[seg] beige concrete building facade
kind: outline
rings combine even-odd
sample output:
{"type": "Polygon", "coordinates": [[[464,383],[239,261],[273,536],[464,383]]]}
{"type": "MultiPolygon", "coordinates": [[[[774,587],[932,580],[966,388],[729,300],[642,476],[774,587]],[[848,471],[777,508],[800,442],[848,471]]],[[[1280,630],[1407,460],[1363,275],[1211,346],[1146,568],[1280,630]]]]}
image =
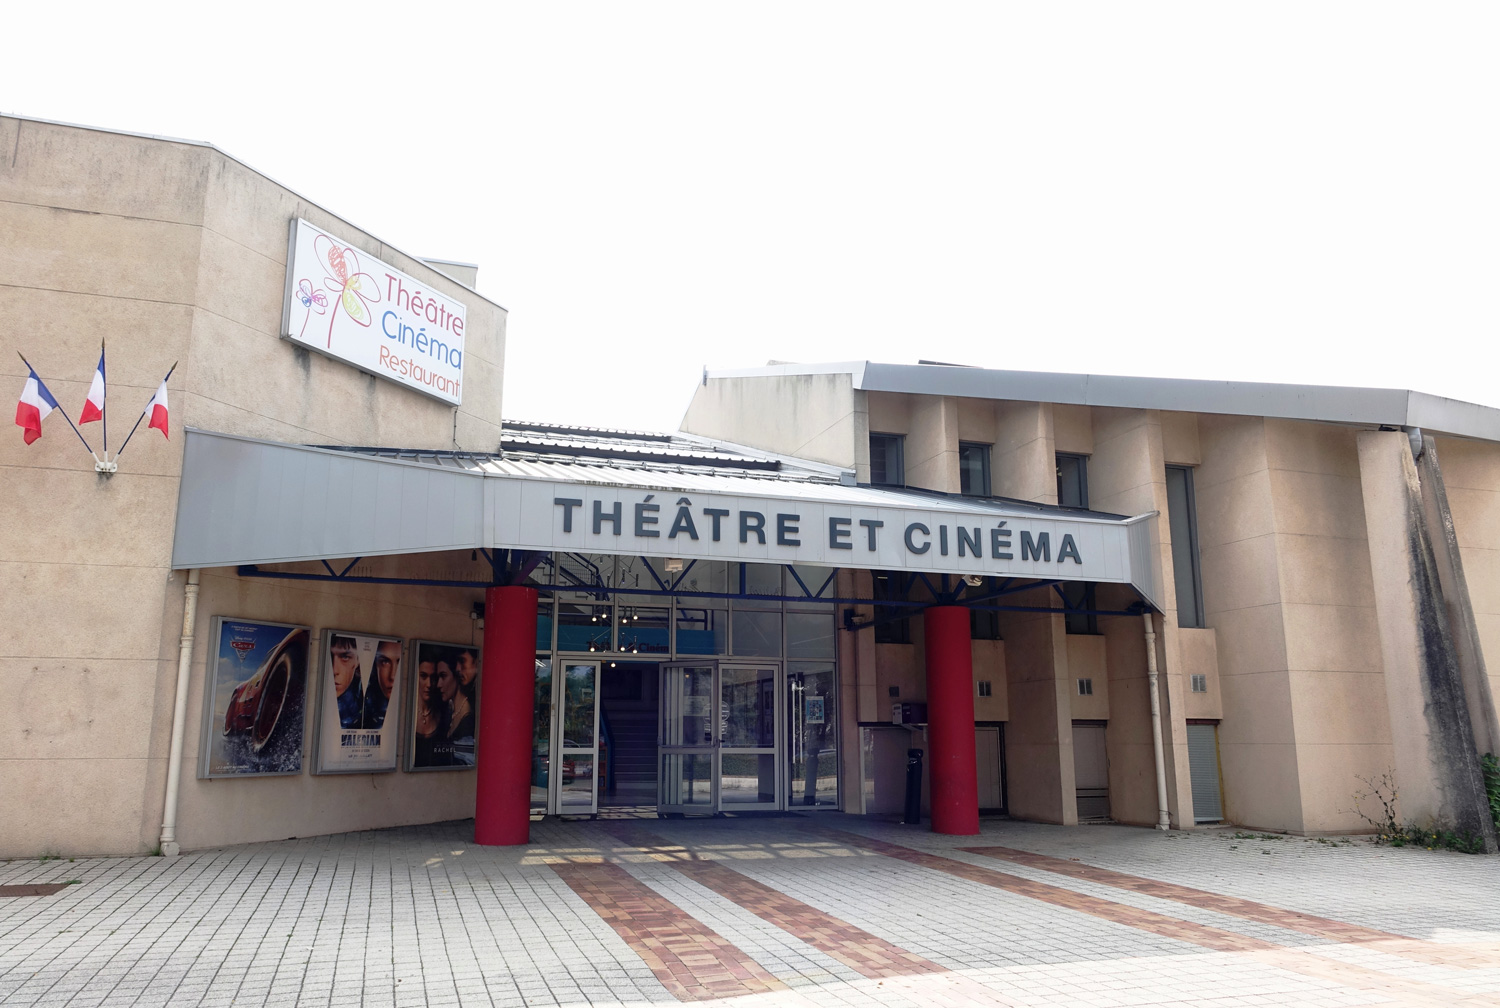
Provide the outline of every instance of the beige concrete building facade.
{"type": "MultiPolygon", "coordinates": [[[[683,430],[854,468],[862,482],[895,483],[950,494],[986,494],[1128,514],[1154,511],[1152,559],[1159,565],[1162,611],[1155,621],[1166,795],[1172,826],[1211,820],[1312,835],[1369,830],[1355,796],[1391,771],[1404,818],[1486,831],[1476,754],[1496,748],[1495,659],[1500,650],[1500,411],[1408,392],[1018,373],[948,366],[851,363],[710,372],[685,413],[683,430]]],[[[1069,616],[1059,590],[1040,587],[1012,600],[1054,613],[1006,612],[973,642],[977,722],[1002,722],[1008,810],[1016,816],[1065,824],[1101,810],[1098,787],[1106,782],[1109,817],[1147,825],[1156,819],[1146,653],[1140,619],[1128,615],[1069,616]]],[[[920,620],[912,620],[909,640],[865,626],[841,668],[858,698],[861,725],[884,720],[887,695],[923,699],[920,620]]],[[[1091,604],[1098,610],[1126,608],[1128,592],[1100,584],[1091,604]]]]}
{"type": "MultiPolygon", "coordinates": [[[[103,474],[59,414],[46,419],[42,438],[28,447],[17,432],[0,439],[0,470],[11,501],[0,520],[0,808],[0,857],[146,851],[160,839],[186,579],[170,562],[186,426],[296,443],[387,444],[444,449],[498,440],[506,312],[453,277],[387,244],[211,146],[0,116],[0,294],[6,379],[18,392],[28,376],[20,351],[75,421],[106,340],[111,455],[169,368],[170,439],[142,424],[111,475],[103,474]],[[457,409],[286,342],[281,337],[290,221],[300,217],[467,306],[464,403],[457,409]]],[[[469,816],[474,806],[472,775],[292,776],[217,781],[196,777],[210,617],[221,615],[467,642],[475,634],[469,612],[478,591],[252,582],[223,569],[202,572],[177,837],[186,848],[469,816]]],[[[97,452],[101,424],[82,428],[97,452]]]]}
{"type": "MultiPolygon", "coordinates": [[[[0,857],[183,849],[470,817],[486,800],[473,773],[312,773],[309,730],[300,772],[211,777],[199,763],[226,716],[210,704],[215,618],[304,626],[326,653],[337,630],[404,641],[409,689],[414,641],[480,646],[485,602],[502,588],[538,591],[534,732],[530,758],[531,814],[595,813],[632,719],[647,766],[629,802],[698,813],[802,807],[881,815],[901,810],[907,749],[938,750],[928,719],[928,605],[969,607],[977,807],[1065,825],[1095,818],[1189,828],[1207,821],[1314,834],[1364,828],[1352,805],[1361,780],[1394,771],[1407,819],[1470,825],[1479,754],[1500,745],[1489,657],[1500,647],[1500,411],[1405,393],[1025,374],[943,366],[791,365],[708,374],[675,435],[501,423],[506,310],[473,291],[474,266],[411,256],[209,145],[0,116],[0,301],[6,350],[19,351],[75,420],[107,342],[110,456],[102,456],[102,424],[83,425],[93,456],[58,414],[35,443],[0,437],[0,467],[12,503],[0,519],[0,849],[0,857]],[[286,317],[299,296],[288,265],[302,221],[365,261],[386,265],[465,313],[461,402],[454,404],[296,343],[286,317]],[[677,697],[677,714],[724,736],[669,752],[667,684],[702,673],[727,711],[731,687],[748,707],[737,755],[705,694],[677,697]],[[1045,548],[1048,568],[946,562],[949,519],[956,529],[1014,526],[1020,563],[1045,548]],[[143,424],[117,461],[118,445],[172,365],[169,439],[143,424]],[[875,513],[891,522],[880,565],[850,548],[875,513]],[[1075,569],[1062,550],[1068,529],[1106,543],[1075,569]],[[697,761],[714,770],[711,801],[688,794],[707,778],[670,776],[697,761]],[[575,705],[597,694],[586,739],[575,705]]],[[[13,351],[0,369],[20,389],[30,373],[13,351]]]]}

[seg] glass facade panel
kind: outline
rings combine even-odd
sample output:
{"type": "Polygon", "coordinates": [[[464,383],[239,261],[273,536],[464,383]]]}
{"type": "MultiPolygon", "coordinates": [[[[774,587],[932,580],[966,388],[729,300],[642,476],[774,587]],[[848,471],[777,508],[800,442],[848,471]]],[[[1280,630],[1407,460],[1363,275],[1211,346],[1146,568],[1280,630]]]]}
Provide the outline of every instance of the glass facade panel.
{"type": "Polygon", "coordinates": [[[615,556],[611,555],[571,553],[555,553],[550,579],[564,591],[559,591],[559,598],[577,600],[593,599],[597,601],[597,593],[590,594],[589,589],[601,585],[609,587],[614,585],[615,556]]]}
{"type": "Polygon", "coordinates": [[[670,672],[663,678],[662,739],[664,745],[711,745],[713,741],[711,714],[712,708],[713,668],[685,668],[670,672]]]}
{"type": "Polygon", "coordinates": [[[732,615],[731,653],[738,656],[780,657],[782,649],[782,614],[778,611],[741,611],[736,609],[732,615]]]}
{"type": "Polygon", "coordinates": [[[776,761],[774,753],[726,753],[721,756],[720,800],[722,805],[775,803],[776,799],[775,777],[776,773],[776,761]]]}
{"type": "Polygon", "coordinates": [[[786,658],[834,658],[836,629],[832,610],[822,613],[804,613],[790,612],[786,614],[786,658]]]}
{"type": "MultiPolygon", "coordinates": [[[[675,590],[691,592],[727,592],[729,588],[729,573],[730,565],[727,561],[709,560],[690,560],[681,575],[671,575],[680,580],[673,586],[675,590]]],[[[678,601],[689,602],[694,605],[725,607],[728,603],[723,599],[704,599],[693,597],[683,597],[678,601]]]]}
{"type": "Polygon", "coordinates": [[[786,580],[786,590],[789,597],[787,605],[797,605],[797,599],[805,594],[811,599],[821,594],[826,597],[836,595],[834,576],[837,568],[805,565],[791,565],[786,580]]]}
{"type": "Polygon", "coordinates": [[[611,650],[613,641],[612,628],[613,607],[608,605],[598,605],[561,601],[558,606],[558,650],[566,652],[605,651],[611,650]]]}
{"type": "MultiPolygon", "coordinates": [[[[780,565],[748,563],[736,565],[731,570],[730,590],[738,592],[742,582],[744,595],[771,595],[778,596],[782,594],[782,571],[780,565]]],[[[734,599],[734,607],[741,609],[779,610],[782,606],[779,601],[749,599],[734,599]]]]}
{"type": "Polygon", "coordinates": [[[552,716],[552,665],[550,661],[537,660],[535,668],[534,719],[532,763],[530,790],[532,808],[546,808],[550,762],[550,732],[552,716]]]}
{"type": "Polygon", "coordinates": [[[573,590],[556,589],[539,601],[537,651],[548,653],[556,636],[556,652],[581,656],[554,668],[539,664],[531,776],[531,805],[565,815],[594,812],[598,800],[616,800],[614,753],[604,754],[603,717],[614,727],[624,695],[594,698],[617,665],[639,664],[661,691],[653,735],[640,749],[655,753],[656,775],[645,762],[637,790],[669,810],[700,812],[728,808],[835,808],[838,801],[838,755],[834,661],[838,636],[837,609],[817,595],[837,596],[834,567],[798,565],[794,576],[777,563],[685,562],[684,570],[669,575],[652,560],[567,555],[557,567],[546,567],[548,583],[565,573],[573,590]],[[771,599],[713,598],[641,594],[648,590],[763,594],[771,599]],[[655,663],[698,655],[715,659],[700,666],[660,668],[655,663]],[[600,581],[618,585],[618,593],[599,598],[600,581]],[[590,652],[603,663],[603,673],[580,658],[590,652]]]}
{"type": "Polygon", "coordinates": [[[665,604],[666,596],[628,595],[623,591],[638,589],[648,591],[666,591],[677,574],[668,574],[664,569],[665,559],[628,556],[619,556],[618,561],[617,583],[622,593],[615,598],[618,603],[637,602],[660,605],[665,604]]]}
{"type": "Polygon", "coordinates": [[[699,806],[706,810],[711,809],[713,800],[712,753],[667,753],[662,755],[661,804],[676,806],[699,806]]]}
{"type": "Polygon", "coordinates": [[[664,608],[623,605],[619,608],[618,650],[625,653],[666,655],[670,652],[669,629],[669,610],[664,608]]]}
{"type": "Polygon", "coordinates": [[[559,814],[568,815],[571,807],[581,811],[593,809],[593,798],[595,757],[591,755],[574,755],[565,753],[561,758],[562,767],[559,794],[559,814]]]}
{"type": "Polygon", "coordinates": [[[789,708],[788,729],[789,807],[836,807],[838,798],[837,702],[834,666],[830,663],[788,663],[787,677],[789,708]]]}
{"type": "Polygon", "coordinates": [[[539,603],[537,625],[536,650],[545,652],[552,650],[552,630],[553,622],[552,607],[549,599],[542,599],[539,603]]]}
{"type": "Polygon", "coordinates": [[[725,667],[721,669],[721,745],[726,748],[771,748],[775,746],[775,703],[776,669],[725,667]]]}
{"type": "Polygon", "coordinates": [[[728,614],[726,610],[682,605],[677,609],[676,642],[677,653],[684,655],[715,655],[727,653],[727,638],[728,614]]]}
{"type": "Polygon", "coordinates": [[[591,664],[565,665],[562,720],[563,750],[574,748],[592,749],[595,744],[596,703],[595,699],[597,668],[591,664]]]}

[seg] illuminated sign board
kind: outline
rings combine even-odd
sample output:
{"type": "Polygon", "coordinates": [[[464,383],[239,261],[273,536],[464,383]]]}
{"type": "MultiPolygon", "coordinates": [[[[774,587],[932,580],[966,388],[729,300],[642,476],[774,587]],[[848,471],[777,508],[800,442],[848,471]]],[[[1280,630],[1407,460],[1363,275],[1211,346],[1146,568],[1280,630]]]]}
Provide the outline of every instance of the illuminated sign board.
{"type": "Polygon", "coordinates": [[[455,406],[461,402],[466,306],[301,219],[295,219],[291,226],[282,336],[297,344],[455,406]]]}

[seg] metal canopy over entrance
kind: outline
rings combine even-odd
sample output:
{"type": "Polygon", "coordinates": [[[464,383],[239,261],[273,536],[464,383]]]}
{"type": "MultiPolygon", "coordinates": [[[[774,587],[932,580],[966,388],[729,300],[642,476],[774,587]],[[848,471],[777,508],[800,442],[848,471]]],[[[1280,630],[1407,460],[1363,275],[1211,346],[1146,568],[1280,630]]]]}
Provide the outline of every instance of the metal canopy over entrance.
{"type": "Polygon", "coordinates": [[[317,448],[188,430],[172,560],[174,568],[239,566],[479,549],[538,553],[617,554],[689,561],[697,559],[897,571],[948,584],[951,577],[998,577],[1036,583],[1075,581],[1128,584],[1153,608],[1160,608],[1149,547],[1149,514],[1127,517],[1005,500],[848,485],[832,478],[790,479],[752,471],[727,473],[681,472],[560,463],[508,462],[504,457],[463,453],[412,452],[389,458],[379,450],[317,448]]]}

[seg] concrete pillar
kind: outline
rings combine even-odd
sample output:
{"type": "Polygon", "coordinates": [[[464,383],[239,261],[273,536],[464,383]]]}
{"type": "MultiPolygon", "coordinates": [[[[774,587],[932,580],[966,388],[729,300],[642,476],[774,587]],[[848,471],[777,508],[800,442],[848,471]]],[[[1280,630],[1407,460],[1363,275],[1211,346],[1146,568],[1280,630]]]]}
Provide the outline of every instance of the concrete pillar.
{"type": "Polygon", "coordinates": [[[1399,795],[1399,815],[1409,822],[1471,831],[1485,839],[1488,850],[1495,851],[1495,831],[1487,805],[1464,688],[1448,623],[1431,537],[1423,513],[1422,493],[1407,434],[1399,431],[1361,431],[1358,436],[1359,467],[1399,795]]]}
{"type": "Polygon", "coordinates": [[[968,608],[959,606],[938,606],[924,610],[924,634],[928,699],[928,775],[931,782],[931,815],[933,832],[952,835],[974,835],[979,833],[971,642],[968,608]]]}
{"type": "Polygon", "coordinates": [[[483,845],[521,845],[529,842],[530,802],[530,766],[534,716],[535,652],[538,592],[530,587],[508,586],[486,588],[483,666],[478,725],[475,818],[475,843],[483,845]]]}

